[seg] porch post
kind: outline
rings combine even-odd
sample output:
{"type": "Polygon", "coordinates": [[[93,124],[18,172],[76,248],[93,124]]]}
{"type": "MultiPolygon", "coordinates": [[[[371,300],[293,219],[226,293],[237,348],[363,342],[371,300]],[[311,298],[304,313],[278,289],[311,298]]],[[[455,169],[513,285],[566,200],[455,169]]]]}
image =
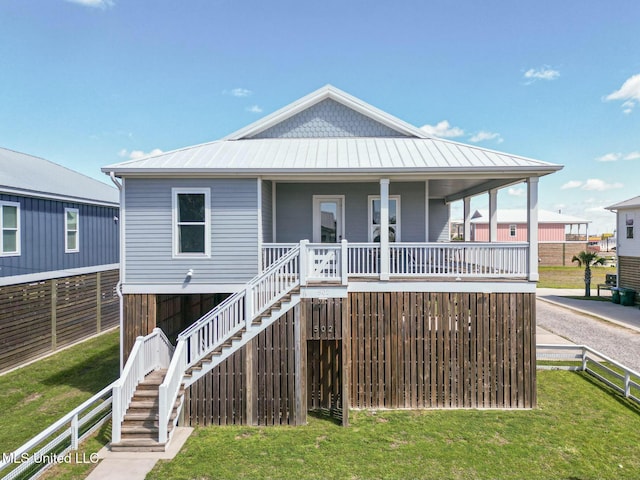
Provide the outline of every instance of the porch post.
{"type": "Polygon", "coordinates": [[[389,179],[381,179],[380,182],[380,234],[380,280],[389,280],[390,265],[389,244],[389,179]]]}
{"type": "Polygon", "coordinates": [[[471,242],[471,206],[470,204],[471,198],[466,196],[463,200],[463,207],[464,229],[464,242],[471,242]]]}
{"type": "Polygon", "coordinates": [[[527,198],[528,214],[527,223],[529,247],[529,281],[539,281],[538,266],[538,189],[539,177],[530,177],[527,181],[527,198]]]}
{"type": "Polygon", "coordinates": [[[425,183],[425,242],[429,242],[429,180],[426,180],[425,183]]]}
{"type": "Polygon", "coordinates": [[[489,242],[497,242],[497,189],[490,189],[489,192],[489,242]]]}

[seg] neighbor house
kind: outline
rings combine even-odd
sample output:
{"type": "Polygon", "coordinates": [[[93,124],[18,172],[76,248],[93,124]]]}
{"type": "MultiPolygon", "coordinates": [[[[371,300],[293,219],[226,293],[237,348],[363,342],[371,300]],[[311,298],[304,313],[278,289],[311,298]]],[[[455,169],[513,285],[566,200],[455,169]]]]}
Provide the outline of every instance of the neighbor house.
{"type": "Polygon", "coordinates": [[[0,322],[0,372],[4,371],[118,324],[118,300],[115,290],[119,272],[118,191],[114,187],[38,157],[0,148],[0,322]]]}
{"type": "MultiPolygon", "coordinates": [[[[143,345],[134,340],[159,326],[176,345],[168,372],[157,389],[159,410],[148,414],[162,425],[153,434],[163,446],[181,408],[184,424],[304,424],[308,410],[324,409],[347,416],[348,408],[527,408],[536,406],[535,341],[535,293],[538,261],[537,222],[539,178],[562,168],[558,165],[432,137],[421,130],[329,85],[220,140],[102,168],[104,172],[121,179],[123,328],[125,355],[138,355],[143,345]],[[495,203],[497,189],[526,181],[528,203],[527,242],[501,242],[495,236],[485,243],[449,242],[449,203],[462,199],[468,208],[471,196],[486,194],[495,203]]],[[[137,358],[127,365],[114,405],[114,442],[125,447],[137,430],[130,412],[141,407],[129,376],[139,365],[137,358]]]]}
{"type": "MultiPolygon", "coordinates": [[[[592,221],[569,215],[540,209],[538,213],[538,251],[540,265],[546,266],[571,265],[571,260],[578,252],[588,249],[588,226],[592,221]]],[[[497,226],[496,237],[498,242],[526,242],[528,229],[527,222],[527,209],[498,209],[497,214],[497,226]]],[[[481,242],[489,242],[490,234],[490,216],[488,210],[476,210],[471,219],[470,241],[481,242]]],[[[452,224],[452,239],[458,239],[463,238],[464,222],[455,220],[452,224]]]]}
{"type": "Polygon", "coordinates": [[[618,267],[617,278],[619,287],[630,288],[640,293],[640,230],[636,228],[640,223],[640,195],[605,208],[616,213],[617,247],[618,267]]]}

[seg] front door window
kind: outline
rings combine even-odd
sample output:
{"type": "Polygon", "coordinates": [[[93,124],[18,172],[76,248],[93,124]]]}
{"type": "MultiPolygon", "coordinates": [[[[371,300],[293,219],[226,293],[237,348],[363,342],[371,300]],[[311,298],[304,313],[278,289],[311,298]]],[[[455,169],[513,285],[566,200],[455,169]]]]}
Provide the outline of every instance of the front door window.
{"type": "Polygon", "coordinates": [[[313,241],[317,243],[337,243],[341,241],[343,237],[343,197],[334,197],[314,196],[314,230],[313,241]]]}

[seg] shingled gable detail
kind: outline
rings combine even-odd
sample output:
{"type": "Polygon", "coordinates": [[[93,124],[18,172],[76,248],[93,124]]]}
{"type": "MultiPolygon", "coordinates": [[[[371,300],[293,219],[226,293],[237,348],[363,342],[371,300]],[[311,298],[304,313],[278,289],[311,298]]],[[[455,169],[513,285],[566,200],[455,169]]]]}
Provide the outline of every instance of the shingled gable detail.
{"type": "Polygon", "coordinates": [[[330,85],[328,85],[318,90],[227,136],[223,140],[257,139],[266,138],[320,138],[343,137],[391,137],[428,138],[427,134],[416,127],[330,85]]]}
{"type": "Polygon", "coordinates": [[[256,135],[250,138],[315,138],[338,137],[398,137],[407,135],[391,128],[331,99],[326,99],[256,135]]]}

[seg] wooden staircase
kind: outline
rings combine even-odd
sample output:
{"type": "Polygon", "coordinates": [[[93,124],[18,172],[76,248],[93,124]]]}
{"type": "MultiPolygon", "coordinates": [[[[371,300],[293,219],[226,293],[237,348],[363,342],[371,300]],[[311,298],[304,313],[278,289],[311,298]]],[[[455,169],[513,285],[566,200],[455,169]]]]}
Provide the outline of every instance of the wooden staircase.
{"type": "Polygon", "coordinates": [[[295,288],[261,314],[253,319],[249,327],[244,327],[238,332],[186,370],[184,374],[184,385],[189,386],[232,354],[243,346],[250,340],[299,303],[300,299],[299,288],[295,288]]]}
{"type": "MultiPolygon", "coordinates": [[[[124,417],[121,430],[121,442],[111,444],[111,450],[115,452],[154,452],[165,451],[166,444],[158,442],[159,426],[158,418],[159,396],[159,386],[163,381],[167,372],[166,368],[150,372],[143,381],[138,384],[134,396],[124,417]]],[[[184,387],[182,387],[174,407],[170,422],[166,426],[170,434],[174,426],[174,420],[177,415],[184,393],[184,387]]]]}

